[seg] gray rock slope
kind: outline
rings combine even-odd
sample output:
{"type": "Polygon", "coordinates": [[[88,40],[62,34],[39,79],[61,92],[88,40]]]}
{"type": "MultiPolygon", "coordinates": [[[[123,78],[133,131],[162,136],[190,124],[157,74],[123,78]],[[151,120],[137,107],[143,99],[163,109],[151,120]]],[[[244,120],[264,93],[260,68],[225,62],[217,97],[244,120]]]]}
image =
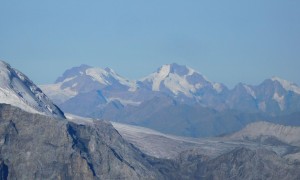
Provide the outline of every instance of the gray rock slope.
{"type": "Polygon", "coordinates": [[[109,123],[98,121],[91,124],[82,125],[73,123],[63,119],[60,120],[49,117],[36,114],[31,114],[9,105],[0,104],[0,171],[1,179],[162,179],[159,172],[148,162],[140,151],[130,144],[125,141],[113,127],[109,123]]]}
{"type": "Polygon", "coordinates": [[[179,154],[177,158],[171,160],[154,158],[144,154],[132,145],[126,142],[118,132],[114,129],[110,123],[100,121],[96,121],[80,123],[80,121],[69,122],[64,119],[55,119],[50,117],[37,114],[31,114],[15,107],[1,104],[0,107],[0,179],[117,179],[218,179],[300,179],[299,165],[294,162],[289,163],[272,151],[264,149],[237,148],[233,150],[214,157],[207,156],[198,151],[185,151],[179,154]]]}

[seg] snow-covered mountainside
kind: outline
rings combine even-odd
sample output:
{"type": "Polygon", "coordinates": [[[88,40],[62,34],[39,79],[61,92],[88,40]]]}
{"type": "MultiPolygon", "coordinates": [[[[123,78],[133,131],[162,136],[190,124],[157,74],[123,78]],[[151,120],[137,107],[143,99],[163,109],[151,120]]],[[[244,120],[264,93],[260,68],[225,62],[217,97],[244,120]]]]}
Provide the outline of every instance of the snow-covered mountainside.
{"type": "MultiPolygon", "coordinates": [[[[138,106],[154,98],[165,96],[172,97],[176,102],[191,104],[198,104],[218,110],[232,109],[244,112],[257,113],[265,113],[271,115],[287,114],[299,111],[300,107],[300,88],[295,84],[279,78],[275,77],[267,79],[258,85],[249,85],[240,83],[231,90],[221,83],[212,82],[195,70],[189,67],[180,65],[174,63],[161,66],[157,71],[137,81],[131,81],[119,75],[110,68],[101,69],[83,65],[69,69],[62,76],[58,78],[54,84],[40,86],[43,91],[56,103],[65,107],[69,106],[69,102],[73,104],[84,96],[90,99],[95,95],[100,94],[107,104],[112,103],[120,104],[123,106],[138,106]]],[[[104,107],[102,101],[96,104],[93,100],[94,105],[104,107]]],[[[68,112],[71,109],[67,108],[68,112]]]]}
{"type": "Polygon", "coordinates": [[[264,139],[272,137],[277,139],[285,143],[297,146],[300,146],[300,127],[296,127],[280,125],[267,122],[255,122],[257,123],[252,123],[248,125],[243,129],[237,132],[226,137],[232,140],[256,140],[260,138],[264,138],[264,139]]]}
{"type": "Polygon", "coordinates": [[[28,112],[42,114],[57,117],[64,118],[63,112],[55,105],[51,101],[30,79],[19,71],[15,69],[11,68],[11,66],[4,61],[0,61],[0,103],[9,104],[20,108],[28,112]]]}
{"type": "Polygon", "coordinates": [[[300,112],[300,100],[299,87],[295,84],[279,78],[273,78],[267,79],[258,85],[250,85],[242,83],[237,84],[233,89],[229,89],[223,84],[210,81],[198,72],[189,67],[173,63],[161,66],[157,71],[139,80],[129,80],[119,75],[111,69],[94,68],[86,65],[72,68],[64,72],[62,76],[58,78],[54,84],[40,86],[45,93],[66,112],[82,116],[106,119],[114,121],[139,125],[159,130],[166,133],[196,137],[200,137],[218,135],[222,133],[230,133],[240,129],[249,123],[264,120],[272,122],[278,122],[282,119],[282,124],[289,125],[297,125],[296,118],[290,120],[282,117],[295,114],[291,117],[300,116],[296,113],[300,112]]]}
{"type": "Polygon", "coordinates": [[[137,106],[144,102],[160,96],[170,96],[179,101],[187,103],[197,103],[199,102],[206,106],[209,105],[218,108],[218,101],[224,101],[215,97],[223,96],[223,93],[227,91],[227,88],[223,85],[219,83],[215,83],[208,80],[198,72],[188,67],[173,63],[171,64],[164,65],[155,72],[145,78],[135,81],[129,80],[119,75],[111,69],[107,68],[103,69],[99,68],[93,68],[87,65],[83,65],[69,69],[62,76],[58,78],[54,84],[40,86],[45,93],[52,98],[53,101],[60,105],[67,106],[69,100],[74,103],[73,99],[84,94],[97,92],[101,91],[108,103],[117,101],[126,106],[128,105],[137,106]]]}
{"type": "Polygon", "coordinates": [[[288,81],[280,78],[278,77],[272,77],[271,79],[272,81],[276,81],[280,83],[283,88],[288,91],[291,91],[295,93],[300,94],[300,87],[299,87],[294,83],[288,81]]]}
{"type": "Polygon", "coordinates": [[[254,90],[257,96],[257,101],[258,105],[261,105],[261,110],[268,113],[276,115],[279,111],[280,112],[287,114],[287,113],[296,112],[300,110],[300,88],[295,84],[286,80],[281,79],[277,77],[275,79],[273,76],[273,78],[265,80],[264,82],[259,85],[254,87],[254,90]]]}
{"type": "Polygon", "coordinates": [[[137,85],[135,81],[131,81],[117,74],[116,72],[109,68],[101,69],[103,68],[93,68],[89,66],[85,65],[80,65],[82,66],[72,68],[68,70],[64,73],[62,77],[60,77],[56,80],[55,84],[45,85],[40,86],[43,91],[48,95],[56,102],[60,104],[72,98],[81,93],[88,93],[92,91],[102,90],[104,89],[108,89],[112,91],[127,91],[132,92],[136,91],[137,85]]]}
{"type": "Polygon", "coordinates": [[[167,91],[171,92],[175,95],[178,95],[180,93],[190,97],[194,96],[200,89],[209,88],[219,93],[223,91],[224,87],[221,83],[214,83],[210,81],[195,70],[185,66],[181,66],[177,64],[173,63],[174,64],[170,64],[164,65],[155,72],[144,78],[140,80],[154,91],[167,91]]]}

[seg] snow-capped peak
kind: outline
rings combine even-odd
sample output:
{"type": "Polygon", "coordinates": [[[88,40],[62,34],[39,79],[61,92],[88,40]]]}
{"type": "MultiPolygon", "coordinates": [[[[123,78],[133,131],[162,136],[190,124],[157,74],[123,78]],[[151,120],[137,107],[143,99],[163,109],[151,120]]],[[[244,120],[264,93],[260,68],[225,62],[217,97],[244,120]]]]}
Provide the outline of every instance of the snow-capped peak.
{"type": "Polygon", "coordinates": [[[131,81],[127,79],[126,79],[118,74],[113,70],[109,68],[102,69],[100,68],[90,68],[86,70],[86,75],[90,76],[91,77],[96,81],[104,85],[113,85],[113,83],[117,82],[129,88],[129,91],[135,91],[137,87],[137,86],[135,81],[131,81]]]}
{"type": "Polygon", "coordinates": [[[288,81],[280,78],[278,77],[272,77],[271,79],[272,81],[276,81],[280,83],[285,90],[294,92],[298,94],[300,94],[300,87],[299,87],[294,83],[288,81]]]}
{"type": "MultiPolygon", "coordinates": [[[[123,77],[118,74],[112,69],[107,67],[103,69],[98,67],[93,67],[86,65],[82,65],[78,67],[74,67],[64,72],[63,76],[57,79],[56,84],[60,83],[62,84],[69,81],[73,80],[75,84],[77,80],[75,79],[79,78],[78,80],[83,81],[83,78],[91,79],[95,82],[99,83],[103,86],[108,86],[113,85],[116,83],[129,87],[129,91],[135,91],[137,87],[136,83],[135,81],[131,81],[123,77]]],[[[73,83],[74,88],[76,84],[74,85],[73,83]]],[[[71,89],[71,87],[69,84],[68,87],[69,85],[71,89]]],[[[78,81],[77,84],[79,83],[78,81]]]]}
{"type": "Polygon", "coordinates": [[[0,103],[10,104],[10,105],[18,107],[28,112],[41,114],[64,118],[63,112],[59,108],[53,104],[47,96],[27,77],[19,71],[12,68],[10,65],[3,61],[0,61],[0,103]]]}
{"type": "Polygon", "coordinates": [[[55,84],[41,85],[40,86],[46,94],[50,96],[56,103],[60,104],[74,97],[80,93],[87,93],[93,91],[102,89],[107,87],[111,87],[117,89],[126,89],[131,92],[136,91],[137,85],[135,81],[131,81],[119,75],[113,70],[109,68],[104,69],[97,67],[91,67],[87,65],[80,65],[82,66],[72,68],[65,71],[62,76],[58,78],[55,84]]]}
{"type": "Polygon", "coordinates": [[[99,68],[90,68],[85,71],[85,73],[86,75],[91,76],[94,80],[99,82],[100,83],[104,85],[111,85],[111,83],[107,80],[107,76],[108,77],[110,73],[109,73],[103,69],[99,68]]]}
{"type": "Polygon", "coordinates": [[[160,69],[158,73],[162,76],[167,76],[170,72],[171,66],[169,65],[163,65],[160,69]]]}
{"type": "Polygon", "coordinates": [[[84,75],[86,70],[90,68],[91,68],[91,66],[83,64],[77,67],[74,67],[65,71],[62,76],[58,78],[55,82],[55,83],[59,83],[65,81],[66,79],[73,78],[79,76],[84,75]]]}
{"type": "Polygon", "coordinates": [[[152,90],[154,91],[158,91],[160,90],[160,86],[161,82],[162,81],[169,75],[170,71],[170,65],[163,65],[157,72],[150,75],[149,78],[150,79],[151,79],[153,83],[152,86],[152,90]]]}
{"type": "Polygon", "coordinates": [[[177,95],[180,93],[182,93],[190,97],[199,89],[209,86],[215,91],[219,94],[223,89],[221,84],[217,83],[213,83],[208,80],[198,72],[191,68],[186,66],[182,66],[175,63],[172,64],[168,64],[164,65],[161,67],[155,72],[146,77],[141,80],[142,82],[150,84],[152,88],[152,91],[160,91],[162,86],[163,86],[173,93],[173,94],[177,95]]]}

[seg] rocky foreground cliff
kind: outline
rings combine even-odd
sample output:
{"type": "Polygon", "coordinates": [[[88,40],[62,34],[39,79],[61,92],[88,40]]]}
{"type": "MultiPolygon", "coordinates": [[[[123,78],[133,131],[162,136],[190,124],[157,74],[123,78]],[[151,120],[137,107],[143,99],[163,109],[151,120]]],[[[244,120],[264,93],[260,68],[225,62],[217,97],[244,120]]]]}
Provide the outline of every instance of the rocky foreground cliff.
{"type": "Polygon", "coordinates": [[[96,121],[80,123],[69,122],[65,119],[57,119],[47,116],[36,114],[32,114],[15,107],[8,105],[0,104],[0,179],[111,179],[199,179],[300,179],[299,162],[289,162],[272,151],[263,149],[252,149],[240,147],[215,157],[210,157],[205,155],[201,152],[191,150],[180,153],[178,157],[173,159],[161,159],[152,157],[145,154],[122,138],[118,131],[114,129],[110,123],[102,121],[96,121]]]}
{"type": "Polygon", "coordinates": [[[140,151],[125,141],[111,125],[102,121],[98,121],[88,125],[81,125],[72,123],[62,119],[54,119],[50,117],[25,112],[17,108],[7,105],[0,105],[0,167],[1,179],[100,179],[162,179],[160,173],[145,159],[140,151]]]}

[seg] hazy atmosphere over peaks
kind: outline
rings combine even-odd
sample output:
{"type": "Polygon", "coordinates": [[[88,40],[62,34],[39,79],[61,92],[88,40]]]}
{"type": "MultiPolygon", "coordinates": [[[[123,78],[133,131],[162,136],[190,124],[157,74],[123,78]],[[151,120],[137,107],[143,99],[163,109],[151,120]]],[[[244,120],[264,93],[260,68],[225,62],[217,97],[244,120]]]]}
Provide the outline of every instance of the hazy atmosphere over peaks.
{"type": "Polygon", "coordinates": [[[207,0],[116,0],[112,1],[92,0],[87,1],[57,0],[29,0],[25,1],[8,0],[0,2],[0,179],[83,179],[87,180],[110,179],[138,180],[143,179],[177,180],[194,179],[251,180],[255,179],[274,180],[300,180],[300,51],[300,1],[294,0],[229,0],[225,1],[207,0]]]}
{"type": "Polygon", "coordinates": [[[110,67],[123,76],[133,79],[139,79],[153,72],[163,64],[177,63],[191,67],[215,82],[221,82],[228,86],[232,87],[239,82],[250,84],[259,84],[261,80],[275,76],[300,84],[299,74],[300,60],[300,22],[300,1],[259,0],[247,1],[232,0],[228,1],[187,1],[168,0],[140,1],[136,0],[120,1],[84,1],[80,2],[51,0],[45,1],[29,0],[27,1],[1,1],[0,6],[0,59],[7,61],[15,68],[20,69],[38,84],[46,84],[51,83],[67,69],[82,64],[87,64],[94,67],[110,67]]]}

